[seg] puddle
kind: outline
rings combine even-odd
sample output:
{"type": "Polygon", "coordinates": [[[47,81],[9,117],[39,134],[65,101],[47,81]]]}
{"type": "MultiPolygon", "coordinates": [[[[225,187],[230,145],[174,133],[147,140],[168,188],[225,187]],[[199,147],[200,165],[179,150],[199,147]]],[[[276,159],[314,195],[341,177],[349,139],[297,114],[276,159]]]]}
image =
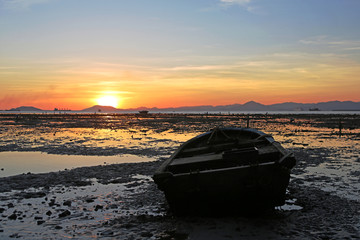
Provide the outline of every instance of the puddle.
{"type": "Polygon", "coordinates": [[[294,199],[289,199],[287,200],[286,200],[284,205],[274,208],[278,211],[296,211],[301,210],[304,208],[298,205],[296,205],[296,201],[298,200],[294,199]]]}
{"type": "Polygon", "coordinates": [[[94,156],[72,155],[64,155],[50,154],[38,152],[0,152],[0,177],[4,177],[26,173],[41,173],[57,171],[79,167],[88,166],[93,166],[111,164],[126,163],[143,162],[154,161],[154,158],[142,156],[126,154],[118,156],[94,156]]]}

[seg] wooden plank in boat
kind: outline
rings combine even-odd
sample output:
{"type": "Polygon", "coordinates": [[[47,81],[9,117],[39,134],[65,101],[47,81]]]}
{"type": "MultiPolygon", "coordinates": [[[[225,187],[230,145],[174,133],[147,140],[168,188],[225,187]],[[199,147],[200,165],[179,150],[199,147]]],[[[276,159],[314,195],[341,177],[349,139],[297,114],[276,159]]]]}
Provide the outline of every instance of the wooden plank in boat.
{"type": "Polygon", "coordinates": [[[169,165],[170,166],[176,166],[181,165],[188,164],[196,162],[196,163],[210,161],[221,160],[222,158],[222,153],[218,154],[212,154],[200,155],[192,157],[178,158],[174,159],[169,165]]]}
{"type": "Polygon", "coordinates": [[[246,146],[251,146],[260,143],[264,142],[264,139],[262,138],[260,139],[256,139],[244,141],[242,142],[238,141],[226,143],[217,144],[207,145],[202,147],[198,147],[186,149],[185,149],[181,152],[185,154],[190,153],[194,153],[208,150],[215,149],[220,149],[228,147],[233,147],[240,148],[246,146]]]}
{"type": "Polygon", "coordinates": [[[258,153],[261,155],[274,153],[279,152],[277,148],[276,147],[272,145],[267,145],[269,146],[265,146],[258,148],[258,153]]]}

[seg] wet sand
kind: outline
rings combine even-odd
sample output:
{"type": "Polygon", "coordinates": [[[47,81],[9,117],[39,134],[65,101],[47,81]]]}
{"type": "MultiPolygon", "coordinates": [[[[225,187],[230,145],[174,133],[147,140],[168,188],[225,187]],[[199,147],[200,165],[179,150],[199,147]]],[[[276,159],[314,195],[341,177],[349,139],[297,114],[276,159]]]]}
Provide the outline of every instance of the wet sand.
{"type": "Polygon", "coordinates": [[[143,117],[135,115],[117,115],[47,116],[29,115],[16,118],[10,115],[0,115],[0,151],[37,151],[60,154],[79,155],[113,155],[132,154],[154,158],[153,162],[116,164],[77,168],[69,170],[40,174],[24,174],[10,177],[0,178],[0,239],[20,238],[27,239],[60,239],[65,238],[86,239],[93,238],[116,239],[356,239],[360,238],[360,156],[360,115],[355,115],[313,115],[309,116],[291,115],[250,115],[250,126],[271,134],[288,149],[294,151],[298,162],[293,170],[287,198],[286,205],[264,213],[259,216],[236,216],[216,218],[188,217],[180,218],[171,215],[162,192],[157,189],[151,178],[152,174],[162,161],[184,141],[216,126],[246,126],[248,115],[183,115],[159,114],[143,117]],[[341,117],[341,137],[339,126],[341,117]]]}

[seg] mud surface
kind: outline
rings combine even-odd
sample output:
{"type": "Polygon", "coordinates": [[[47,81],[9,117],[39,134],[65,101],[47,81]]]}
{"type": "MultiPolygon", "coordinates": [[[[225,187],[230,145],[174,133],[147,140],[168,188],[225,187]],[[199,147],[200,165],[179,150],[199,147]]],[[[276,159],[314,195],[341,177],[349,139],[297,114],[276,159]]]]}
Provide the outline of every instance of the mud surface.
{"type": "Polygon", "coordinates": [[[142,117],[135,115],[101,115],[66,115],[62,116],[50,115],[28,115],[22,116],[0,115],[0,151],[37,151],[60,154],[81,155],[112,155],[131,154],[154,157],[153,162],[116,164],[77,168],[65,171],[60,171],[41,174],[24,174],[0,178],[0,239],[61,239],[65,238],[82,239],[96,238],[111,239],[360,239],[360,129],[360,115],[354,115],[185,115],[159,114],[142,117]],[[151,178],[154,171],[168,155],[178,147],[181,142],[217,126],[245,127],[249,118],[249,126],[271,134],[286,148],[294,152],[298,162],[292,173],[286,204],[257,216],[238,216],[211,218],[195,217],[174,217],[168,209],[164,196],[156,187],[151,178]]]}

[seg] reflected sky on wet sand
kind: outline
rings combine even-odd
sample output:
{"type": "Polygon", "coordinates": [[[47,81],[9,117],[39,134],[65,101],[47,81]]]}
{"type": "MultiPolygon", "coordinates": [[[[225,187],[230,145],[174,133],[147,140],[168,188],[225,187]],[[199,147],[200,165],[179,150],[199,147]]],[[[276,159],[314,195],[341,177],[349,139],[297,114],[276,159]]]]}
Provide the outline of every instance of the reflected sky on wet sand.
{"type": "Polygon", "coordinates": [[[73,155],[60,155],[37,152],[0,152],[0,177],[6,177],[20,174],[37,173],[42,173],[58,171],[70,169],[78,167],[103,165],[110,164],[129,163],[153,161],[155,159],[149,157],[132,155],[110,156],[95,156],[73,155]]]}

